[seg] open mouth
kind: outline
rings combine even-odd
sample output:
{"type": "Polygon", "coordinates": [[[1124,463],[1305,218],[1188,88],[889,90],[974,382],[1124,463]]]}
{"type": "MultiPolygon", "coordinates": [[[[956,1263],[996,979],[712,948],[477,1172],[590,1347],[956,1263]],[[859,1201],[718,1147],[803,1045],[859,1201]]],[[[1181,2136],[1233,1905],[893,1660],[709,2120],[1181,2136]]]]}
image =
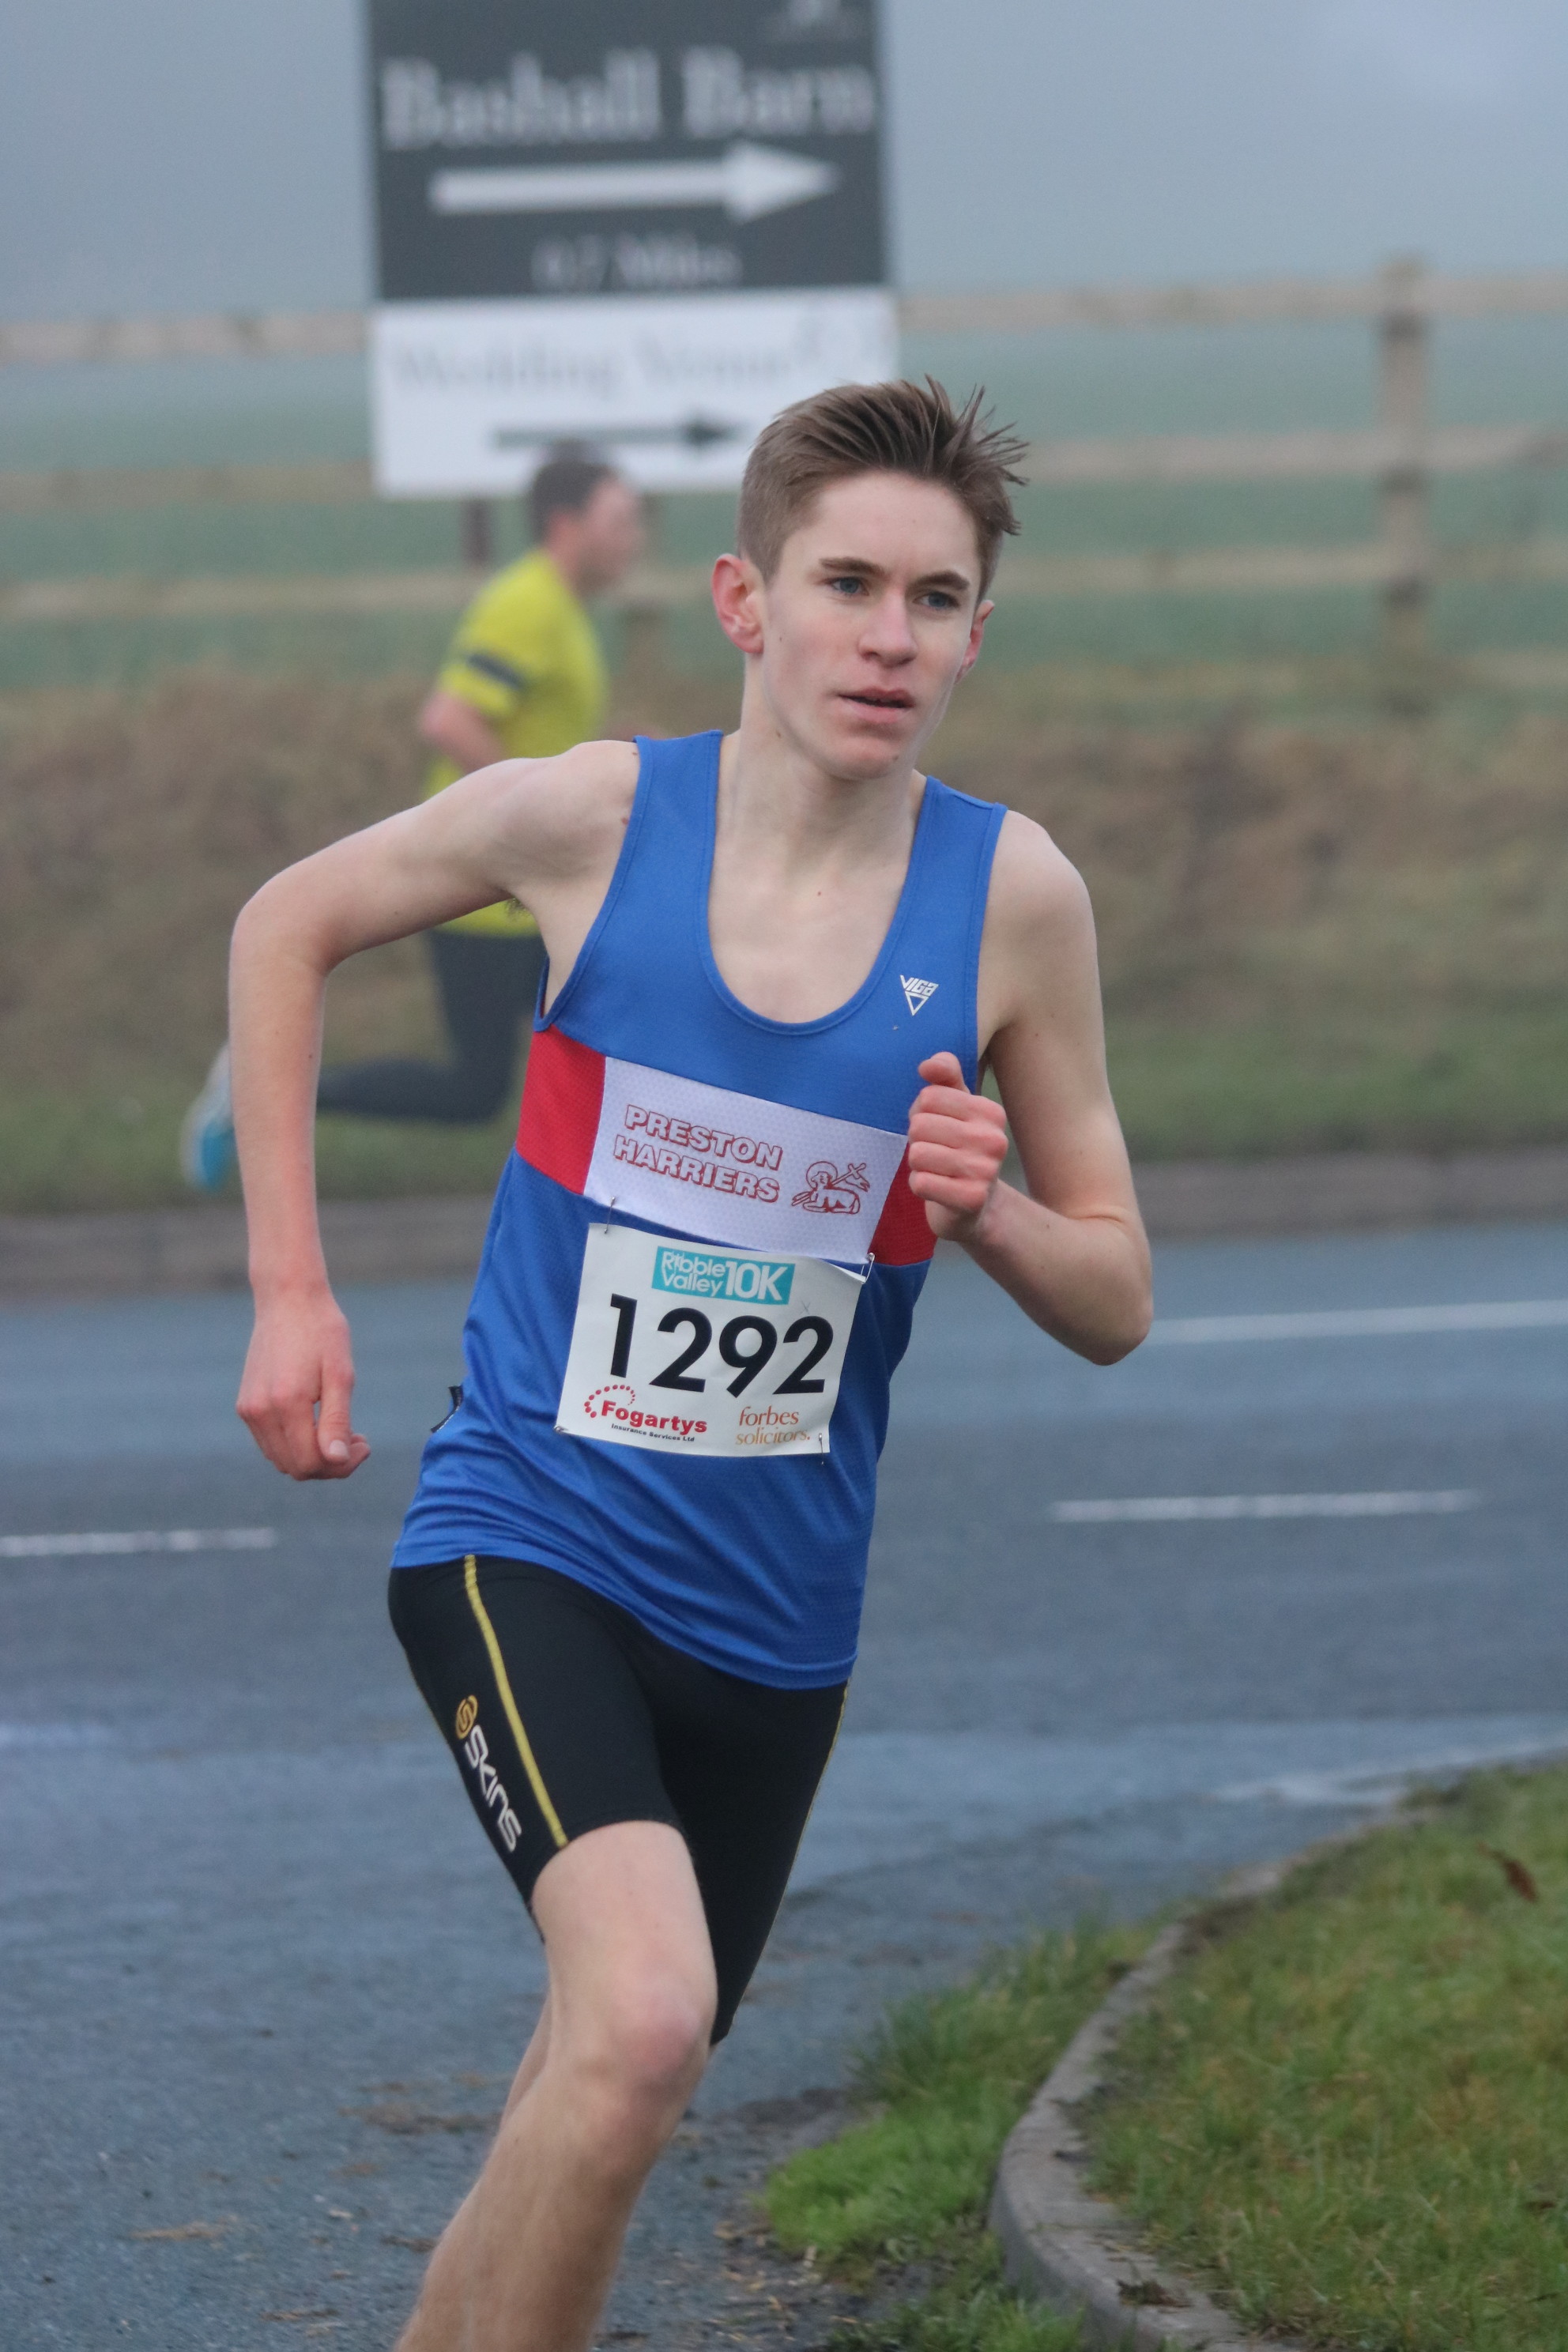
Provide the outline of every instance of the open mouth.
{"type": "Polygon", "coordinates": [[[844,698],[868,709],[900,711],[913,708],[913,697],[901,689],[879,689],[868,688],[848,692],[844,698]]]}

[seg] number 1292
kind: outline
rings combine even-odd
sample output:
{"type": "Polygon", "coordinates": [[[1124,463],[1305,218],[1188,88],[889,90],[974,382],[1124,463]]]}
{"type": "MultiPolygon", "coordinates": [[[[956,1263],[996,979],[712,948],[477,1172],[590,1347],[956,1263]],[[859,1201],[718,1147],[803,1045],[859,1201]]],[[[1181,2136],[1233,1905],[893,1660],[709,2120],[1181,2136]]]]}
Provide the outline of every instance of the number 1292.
{"type": "MultiPolygon", "coordinates": [[[[717,1328],[717,1350],[721,1365],[734,1372],[729,1380],[715,1367],[698,1372],[715,1343],[715,1320],[696,1306],[682,1305],[669,1308],[657,1320],[657,1331],[670,1338],[686,1335],[661,1369],[649,1375],[648,1385],[662,1390],[701,1394],[708,1387],[710,1374],[733,1396],[742,1396],[773,1362],[781,1346],[802,1350],[771,1386],[773,1395],[821,1395],[826,1381],[812,1374],[834,1346],[835,1328],[824,1316],[807,1313],[795,1317],[782,1331],[774,1319],[753,1311],[727,1318],[717,1328]]],[[[614,1292],[607,1301],[616,1321],[608,1370],[613,1378],[624,1378],[629,1370],[637,1316],[654,1311],[647,1301],[614,1292]]]]}

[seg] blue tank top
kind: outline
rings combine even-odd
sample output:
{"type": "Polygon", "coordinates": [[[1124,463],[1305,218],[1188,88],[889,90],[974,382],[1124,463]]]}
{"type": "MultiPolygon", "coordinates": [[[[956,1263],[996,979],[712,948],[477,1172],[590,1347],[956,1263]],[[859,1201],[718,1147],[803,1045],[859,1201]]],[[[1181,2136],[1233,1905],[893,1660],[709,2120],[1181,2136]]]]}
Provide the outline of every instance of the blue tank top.
{"type": "Polygon", "coordinates": [[[563,1573],[626,1608],[656,1636],[723,1671],[784,1688],[842,1681],[853,1664],[889,1389],[934,1246],[923,1208],[907,1186],[903,1145],[921,1060],[946,1048],[976,1085],[976,979],[991,863],[1005,811],[927,781],[900,900],[871,972],[847,1003],[813,1022],[782,1023],[748,1009],[727,988],[711,953],[708,918],[721,736],[639,741],[639,777],[626,837],[601,910],[531,1050],[517,1142],[500,1181],[467,1324],[462,1404],[429,1439],[394,1565],[418,1566],[472,1553],[529,1559],[563,1573]],[[852,1303],[822,1308],[824,1282],[852,1303]]]}

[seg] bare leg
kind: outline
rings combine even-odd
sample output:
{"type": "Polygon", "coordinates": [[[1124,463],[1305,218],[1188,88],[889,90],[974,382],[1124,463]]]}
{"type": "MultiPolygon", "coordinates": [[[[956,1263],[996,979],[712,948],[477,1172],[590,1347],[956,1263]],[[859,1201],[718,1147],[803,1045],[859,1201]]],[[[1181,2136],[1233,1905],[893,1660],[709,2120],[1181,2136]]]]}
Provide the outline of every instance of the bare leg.
{"type": "Polygon", "coordinates": [[[666,1824],[634,1822],[589,1832],[553,1858],[539,1880],[533,1904],[550,1962],[550,1994],[480,2178],[438,2243],[399,2352],[584,2352],[609,2287],[630,2213],[648,2171],[679,2119],[706,2063],[715,1998],[712,1959],[701,1903],[685,1842],[666,1824]]]}
{"type": "Polygon", "coordinates": [[[550,2000],[547,1993],[531,2038],[509,2091],[501,2119],[505,2123],[519,2102],[542,2072],[548,2051],[550,2033],[550,2000]]]}

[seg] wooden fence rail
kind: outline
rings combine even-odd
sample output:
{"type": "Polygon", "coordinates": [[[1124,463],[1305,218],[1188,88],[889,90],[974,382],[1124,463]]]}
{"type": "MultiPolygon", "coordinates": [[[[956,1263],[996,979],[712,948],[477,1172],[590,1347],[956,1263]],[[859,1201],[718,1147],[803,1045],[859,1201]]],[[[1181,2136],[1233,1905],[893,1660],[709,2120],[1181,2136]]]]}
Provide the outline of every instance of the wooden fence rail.
{"type": "MultiPolygon", "coordinates": [[[[1036,486],[1187,484],[1383,478],[1399,463],[1399,439],[1383,428],[1066,439],[1032,445],[1024,469],[1036,486]]],[[[0,512],[142,507],[192,502],[336,504],[365,501],[374,494],[370,467],[359,460],[296,463],[0,472],[0,512]]],[[[1532,467],[1553,468],[1568,465],[1568,430],[1526,425],[1435,427],[1424,441],[1423,469],[1433,478],[1532,467]]]]}
{"type": "MultiPolygon", "coordinates": [[[[1011,593],[1039,596],[1375,588],[1383,596],[1384,650],[1402,665],[1425,658],[1430,594],[1441,583],[1568,579],[1568,541],[1535,538],[1495,548],[1438,548],[1430,528],[1430,484],[1443,475],[1568,466],[1568,429],[1522,425],[1434,427],[1429,419],[1430,331],[1435,320],[1568,313],[1568,271],[1462,276],[1439,274],[1405,258],[1365,278],[902,296],[899,312],[908,333],[1027,334],[1064,329],[1139,330],[1359,320],[1375,326],[1379,354],[1378,422],[1361,430],[1061,440],[1035,445],[1026,469],[1037,486],[1169,484],[1370,478],[1379,486],[1380,537],[1367,545],[1163,551],[1010,561],[1003,574],[1011,593]]],[[[464,571],[297,579],[31,581],[0,588],[0,618],[38,622],[175,614],[446,610],[464,601],[489,551],[489,506],[469,500],[463,515],[464,571]]],[[[348,354],[364,349],[365,314],[345,311],[239,313],[192,318],[0,323],[0,367],[348,354]]],[[[369,468],[359,463],[0,473],[0,512],[186,500],[347,502],[373,495],[369,468]]],[[[645,620],[701,593],[701,583],[668,570],[645,573],[622,601],[645,620]]]]}
{"type": "MultiPolygon", "coordinates": [[[[1117,286],[953,293],[909,292],[899,299],[900,326],[910,333],[1034,333],[1067,328],[1139,330],[1383,319],[1392,303],[1425,320],[1568,313],[1568,270],[1449,276],[1403,260],[1365,278],[1341,279],[1283,278],[1147,288],[1117,286]]],[[[343,355],[365,348],[368,315],[357,309],[311,312],[257,311],[135,319],[0,321],[0,366],[343,355]]]]}
{"type": "MultiPolygon", "coordinates": [[[[58,625],[67,623],[430,613],[457,614],[476,592],[473,570],[453,567],[347,574],[153,577],[126,575],[0,582],[0,624],[58,625]]],[[[1332,589],[1388,589],[1400,580],[1396,559],[1383,544],[1372,541],[1315,548],[1261,546],[1005,559],[996,584],[1005,599],[1092,598],[1173,593],[1251,593],[1332,589]]],[[[1513,546],[1443,548],[1433,558],[1433,578],[1437,584],[1491,585],[1568,582],[1568,537],[1536,537],[1513,546]]],[[[608,601],[611,608],[649,622],[680,607],[700,608],[709,597],[707,569],[650,566],[633,577],[608,601]]]]}

